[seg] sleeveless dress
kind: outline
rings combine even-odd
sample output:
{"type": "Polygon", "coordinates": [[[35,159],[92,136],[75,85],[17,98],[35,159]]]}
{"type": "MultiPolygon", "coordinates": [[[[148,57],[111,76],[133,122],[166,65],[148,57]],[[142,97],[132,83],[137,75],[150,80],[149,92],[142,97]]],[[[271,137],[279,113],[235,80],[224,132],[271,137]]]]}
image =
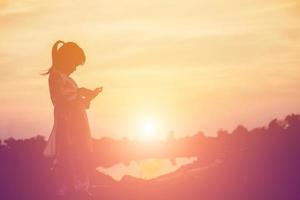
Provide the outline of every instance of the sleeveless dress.
{"type": "Polygon", "coordinates": [[[92,152],[92,144],[90,130],[87,115],[85,109],[89,107],[89,103],[82,97],[78,93],[78,87],[76,83],[72,78],[54,68],[50,71],[48,80],[51,99],[54,107],[54,124],[49,138],[43,153],[44,156],[54,158],[55,163],[62,168],[72,173],[73,179],[79,178],[86,178],[89,168],[88,162],[89,156],[92,152]]]}

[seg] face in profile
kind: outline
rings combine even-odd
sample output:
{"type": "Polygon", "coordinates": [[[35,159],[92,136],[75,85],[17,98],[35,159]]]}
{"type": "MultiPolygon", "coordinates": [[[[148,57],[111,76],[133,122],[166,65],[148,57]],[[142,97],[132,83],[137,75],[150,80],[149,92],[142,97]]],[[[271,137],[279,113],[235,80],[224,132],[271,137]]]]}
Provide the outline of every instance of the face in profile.
{"type": "Polygon", "coordinates": [[[69,75],[73,73],[75,70],[76,72],[77,66],[78,68],[78,63],[72,62],[66,62],[65,65],[64,69],[65,67],[65,73],[69,75]]]}

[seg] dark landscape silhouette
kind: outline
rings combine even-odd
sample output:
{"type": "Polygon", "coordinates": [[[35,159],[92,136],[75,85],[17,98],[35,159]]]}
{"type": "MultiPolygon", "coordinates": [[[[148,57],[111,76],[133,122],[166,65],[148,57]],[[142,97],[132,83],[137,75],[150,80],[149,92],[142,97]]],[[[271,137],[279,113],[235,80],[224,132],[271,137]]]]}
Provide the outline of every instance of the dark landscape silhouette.
{"type": "MultiPolygon", "coordinates": [[[[148,149],[140,142],[126,139],[120,140],[114,140],[109,138],[93,139],[94,147],[93,155],[88,159],[95,167],[99,166],[108,167],[118,163],[128,164],[130,161],[151,158],[166,158],[174,162],[176,157],[195,157],[199,158],[194,163],[183,166],[176,171],[151,180],[144,180],[125,175],[119,182],[114,180],[109,176],[94,171],[92,177],[92,192],[95,199],[106,199],[110,200],[125,199],[168,199],[172,200],[187,199],[265,199],[300,199],[300,114],[291,114],[282,120],[274,119],[264,127],[260,127],[249,130],[241,125],[231,132],[224,130],[219,130],[216,137],[210,137],[201,132],[189,137],[175,139],[172,132],[166,141],[154,141],[147,145],[153,145],[148,149]]],[[[42,135],[27,139],[18,139],[10,138],[0,141],[0,191],[1,199],[6,200],[15,199],[38,200],[59,199],[54,196],[55,181],[54,173],[51,169],[52,160],[43,156],[43,150],[46,144],[46,140],[42,135]]],[[[78,193],[65,199],[87,199],[78,193]]]]}

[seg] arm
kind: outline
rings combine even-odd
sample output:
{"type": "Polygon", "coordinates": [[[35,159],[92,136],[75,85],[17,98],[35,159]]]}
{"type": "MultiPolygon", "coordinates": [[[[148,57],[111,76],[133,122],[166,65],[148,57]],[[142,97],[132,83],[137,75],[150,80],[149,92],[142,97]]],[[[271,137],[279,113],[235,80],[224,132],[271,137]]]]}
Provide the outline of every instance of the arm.
{"type": "Polygon", "coordinates": [[[94,89],[96,90],[91,90],[86,88],[81,87],[83,88],[78,88],[78,90],[77,91],[79,95],[83,102],[84,101],[86,105],[86,108],[90,108],[89,107],[91,100],[92,100],[102,91],[102,87],[98,88],[94,89]]]}
{"type": "Polygon", "coordinates": [[[72,101],[76,99],[76,90],[71,90],[67,88],[66,87],[65,81],[62,78],[58,73],[53,73],[49,75],[49,83],[51,98],[53,102],[56,105],[60,105],[65,106],[69,103],[68,102],[72,101]]]}
{"type": "Polygon", "coordinates": [[[78,88],[77,91],[80,96],[87,97],[92,96],[93,92],[92,90],[82,87],[80,88],[78,88]]]}
{"type": "MultiPolygon", "coordinates": [[[[64,80],[63,79],[59,74],[51,74],[49,78],[49,82],[51,97],[55,105],[60,105],[64,107],[80,105],[84,107],[84,108],[88,108],[90,103],[90,99],[87,98],[81,95],[80,96],[81,92],[85,92],[86,96],[88,92],[88,89],[77,89],[76,87],[69,83],[64,80]]],[[[93,92],[90,89],[91,93],[93,92]]]]}

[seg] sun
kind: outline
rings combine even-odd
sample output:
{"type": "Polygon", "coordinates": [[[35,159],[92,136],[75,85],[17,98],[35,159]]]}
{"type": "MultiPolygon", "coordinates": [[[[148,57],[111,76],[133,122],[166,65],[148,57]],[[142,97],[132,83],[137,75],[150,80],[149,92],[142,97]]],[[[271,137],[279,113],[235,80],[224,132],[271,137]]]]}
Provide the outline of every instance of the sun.
{"type": "Polygon", "coordinates": [[[153,140],[157,139],[157,129],[158,127],[157,122],[153,121],[155,120],[148,119],[146,120],[141,121],[140,126],[140,131],[139,136],[140,140],[145,141],[153,140]]]}

